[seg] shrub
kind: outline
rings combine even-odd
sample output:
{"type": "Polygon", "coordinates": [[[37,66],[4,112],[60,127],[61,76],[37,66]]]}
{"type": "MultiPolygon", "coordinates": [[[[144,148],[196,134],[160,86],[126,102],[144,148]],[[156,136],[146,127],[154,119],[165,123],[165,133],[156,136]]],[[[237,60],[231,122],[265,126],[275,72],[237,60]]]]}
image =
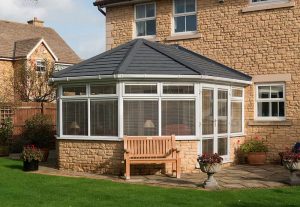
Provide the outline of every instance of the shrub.
{"type": "Polygon", "coordinates": [[[37,114],[31,118],[27,120],[26,119],[23,135],[25,142],[36,146],[40,148],[49,148],[50,142],[53,137],[52,128],[52,124],[51,119],[49,116],[41,114],[37,114]]]}
{"type": "Polygon", "coordinates": [[[253,152],[266,152],[268,151],[268,147],[266,146],[262,140],[254,139],[256,140],[251,140],[247,141],[243,144],[242,144],[240,148],[242,152],[246,153],[253,152]]]}
{"type": "Polygon", "coordinates": [[[39,148],[37,148],[33,145],[29,145],[25,146],[21,155],[21,159],[24,161],[26,161],[31,162],[32,160],[41,161],[43,157],[43,155],[39,148]]]}
{"type": "Polygon", "coordinates": [[[0,126],[0,145],[7,145],[8,143],[8,139],[12,137],[13,131],[13,126],[12,119],[10,118],[6,118],[2,124],[0,126]]]}
{"type": "Polygon", "coordinates": [[[214,154],[203,154],[202,156],[198,156],[197,162],[198,160],[199,164],[211,164],[222,163],[223,159],[223,158],[216,153],[214,154]]]}
{"type": "Polygon", "coordinates": [[[288,162],[296,162],[300,161],[300,153],[290,152],[292,151],[288,151],[284,152],[280,152],[279,154],[283,161],[288,162]]]}

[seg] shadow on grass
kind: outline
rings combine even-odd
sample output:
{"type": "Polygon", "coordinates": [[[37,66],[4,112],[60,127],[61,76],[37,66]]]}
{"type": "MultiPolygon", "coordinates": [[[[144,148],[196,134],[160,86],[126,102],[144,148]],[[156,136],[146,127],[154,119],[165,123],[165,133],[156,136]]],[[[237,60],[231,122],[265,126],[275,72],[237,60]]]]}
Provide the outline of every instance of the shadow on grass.
{"type": "Polygon", "coordinates": [[[22,170],[23,168],[23,166],[22,165],[12,164],[10,165],[4,165],[4,167],[11,169],[15,169],[22,170]]]}

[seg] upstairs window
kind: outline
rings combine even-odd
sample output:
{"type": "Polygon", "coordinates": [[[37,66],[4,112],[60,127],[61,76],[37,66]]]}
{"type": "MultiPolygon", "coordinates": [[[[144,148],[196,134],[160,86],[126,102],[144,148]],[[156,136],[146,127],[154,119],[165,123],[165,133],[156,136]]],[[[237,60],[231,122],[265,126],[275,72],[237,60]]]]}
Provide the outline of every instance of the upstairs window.
{"type": "Polygon", "coordinates": [[[41,60],[37,60],[36,63],[36,71],[39,72],[45,72],[46,70],[46,66],[45,61],[41,60]]]}
{"type": "Polygon", "coordinates": [[[140,4],[135,6],[135,15],[136,31],[136,35],[137,37],[148,36],[152,36],[156,35],[156,12],[155,3],[149,3],[145,4],[140,4]]]}
{"type": "Polygon", "coordinates": [[[269,85],[258,85],[256,88],[256,104],[257,118],[262,119],[272,119],[270,120],[277,119],[283,119],[285,116],[285,104],[284,85],[282,84],[273,84],[269,85]]]}
{"type": "Polygon", "coordinates": [[[196,6],[196,1],[194,0],[174,0],[174,32],[176,33],[189,32],[193,32],[197,30],[197,25],[196,6]]]}

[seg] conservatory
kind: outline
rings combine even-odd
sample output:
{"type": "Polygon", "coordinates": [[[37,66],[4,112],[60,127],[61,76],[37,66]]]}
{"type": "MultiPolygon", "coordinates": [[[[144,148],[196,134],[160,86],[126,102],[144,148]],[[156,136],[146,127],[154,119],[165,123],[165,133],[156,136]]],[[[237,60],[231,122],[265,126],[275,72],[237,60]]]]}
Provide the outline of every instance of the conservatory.
{"type": "MultiPolygon", "coordinates": [[[[119,166],[113,164],[114,160],[122,160],[122,153],[116,153],[122,146],[114,143],[121,143],[124,135],[135,136],[161,136],[175,134],[179,144],[189,143],[191,149],[196,149],[195,155],[203,153],[218,153],[224,157],[225,161],[230,161],[230,142],[231,138],[244,135],[244,88],[251,83],[251,77],[177,45],[166,45],[141,39],[132,41],[61,71],[57,72],[50,81],[58,86],[58,114],[57,135],[60,157],[60,164],[62,168],[72,168],[79,166],[86,171],[96,168],[90,165],[97,165],[108,160],[98,159],[99,151],[104,151],[105,157],[110,160],[110,169],[119,166]],[[67,162],[65,158],[72,153],[74,145],[78,151],[78,155],[73,153],[74,160],[67,162]],[[88,149],[96,149],[92,159],[84,163],[85,150],[88,158],[92,151],[88,149]],[[111,148],[115,148],[112,153],[107,153],[111,148]],[[98,143],[102,143],[101,147],[97,148],[98,143]],[[76,164],[77,159],[82,160],[76,164]]],[[[182,156],[187,158],[190,153],[188,148],[182,146],[182,156]]],[[[181,165],[185,165],[184,158],[181,165]]]]}

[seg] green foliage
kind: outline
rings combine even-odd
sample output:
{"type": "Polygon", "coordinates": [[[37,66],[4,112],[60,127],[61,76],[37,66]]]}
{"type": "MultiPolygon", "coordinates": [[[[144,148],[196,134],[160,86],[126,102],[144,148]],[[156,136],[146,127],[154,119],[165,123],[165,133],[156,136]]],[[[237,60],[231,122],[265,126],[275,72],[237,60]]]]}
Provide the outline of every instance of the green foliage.
{"type": "Polygon", "coordinates": [[[262,140],[254,139],[256,140],[251,140],[247,141],[243,144],[242,144],[240,148],[242,152],[246,153],[253,152],[266,152],[268,151],[268,147],[266,146],[262,140]]]}
{"type": "Polygon", "coordinates": [[[31,118],[27,120],[26,120],[23,134],[24,140],[25,138],[26,143],[34,145],[40,148],[49,148],[50,142],[53,137],[52,124],[51,118],[49,116],[41,114],[37,114],[31,118]]]}
{"type": "Polygon", "coordinates": [[[2,124],[0,126],[0,144],[3,145],[7,145],[8,143],[8,139],[12,137],[13,131],[13,126],[12,119],[10,118],[6,118],[2,124]]]}
{"type": "Polygon", "coordinates": [[[26,161],[31,162],[32,160],[41,161],[43,157],[43,153],[41,152],[39,148],[37,148],[33,145],[27,145],[29,146],[25,146],[21,155],[21,159],[24,161],[26,161]]]}

